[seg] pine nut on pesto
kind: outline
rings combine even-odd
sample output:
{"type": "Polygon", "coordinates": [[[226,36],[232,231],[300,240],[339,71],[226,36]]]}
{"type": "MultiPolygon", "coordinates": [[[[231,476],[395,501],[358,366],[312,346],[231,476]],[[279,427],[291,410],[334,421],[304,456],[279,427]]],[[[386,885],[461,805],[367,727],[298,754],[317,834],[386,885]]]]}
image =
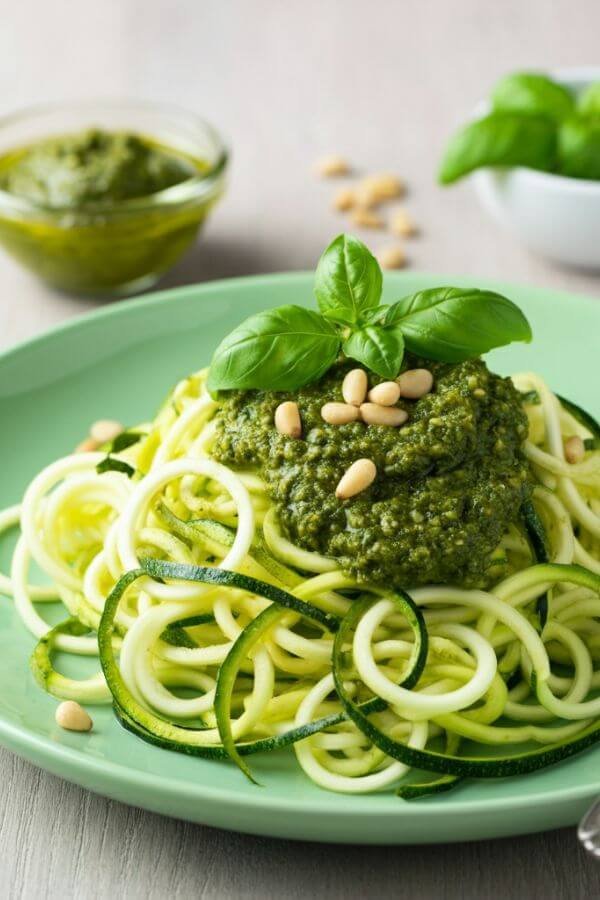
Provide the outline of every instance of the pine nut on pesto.
{"type": "Polygon", "coordinates": [[[302,433],[302,426],[301,419],[298,407],[296,403],[292,401],[287,401],[280,404],[275,411],[274,419],[275,427],[280,434],[294,438],[299,438],[302,433]]]}
{"type": "MultiPolygon", "coordinates": [[[[410,419],[401,429],[356,422],[329,426],[321,416],[322,406],[338,400],[345,377],[353,368],[350,362],[335,365],[319,382],[296,390],[292,397],[302,410],[304,440],[292,442],[278,435],[272,424],[275,408],[292,394],[256,390],[226,392],[219,411],[213,456],[222,462],[243,468],[259,466],[286,536],[299,546],[337,559],[341,567],[359,579],[394,585],[441,583],[482,586],[491,582],[490,556],[528,493],[527,465],[520,448],[528,427],[519,396],[511,382],[490,372],[480,359],[455,364],[424,361],[408,355],[404,364],[411,370],[427,368],[435,380],[435,390],[416,400],[400,398],[398,408],[409,413],[410,419]],[[333,490],[352,463],[364,457],[373,461],[379,475],[367,493],[356,495],[341,505],[333,490]],[[467,385],[470,377],[485,389],[485,398],[475,398],[467,385]]],[[[380,380],[371,375],[371,388],[380,380]]]]}

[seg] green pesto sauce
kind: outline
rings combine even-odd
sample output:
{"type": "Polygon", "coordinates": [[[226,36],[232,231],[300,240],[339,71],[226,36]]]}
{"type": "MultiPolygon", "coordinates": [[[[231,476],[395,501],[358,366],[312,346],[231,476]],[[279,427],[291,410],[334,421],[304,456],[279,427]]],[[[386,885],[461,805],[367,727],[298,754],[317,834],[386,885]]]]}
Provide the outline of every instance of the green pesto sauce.
{"type": "Polygon", "coordinates": [[[402,587],[431,583],[484,586],[500,573],[489,559],[509,524],[518,520],[519,508],[529,490],[527,465],[520,449],[528,427],[518,394],[510,381],[491,373],[481,359],[449,365],[407,358],[405,368],[429,367],[435,379],[433,392],[417,401],[399,401],[409,414],[409,422],[400,429],[355,423],[331,427],[321,419],[320,410],[325,401],[341,401],[341,382],[350,364],[339,364],[318,383],[291,394],[252,391],[227,393],[219,415],[215,451],[216,458],[235,467],[258,466],[266,481],[284,531],[297,545],[338,559],[342,569],[361,580],[402,587]],[[362,456],[374,460],[378,473],[371,487],[343,503],[335,497],[335,487],[349,465],[362,456]],[[295,440],[278,434],[273,424],[275,408],[286,398],[297,401],[303,422],[303,439],[295,440]]]}
{"type": "Polygon", "coordinates": [[[13,256],[52,285],[75,294],[112,295],[136,292],[149,286],[174,264],[195,238],[202,223],[222,192],[223,176],[216,176],[204,195],[178,202],[163,203],[156,195],[161,191],[187,181],[194,176],[209,176],[212,168],[208,161],[193,157],[145,136],[127,132],[109,132],[97,129],[46,139],[0,156],[0,190],[35,206],[23,216],[0,203],[0,241],[13,256]],[[148,196],[148,202],[134,203],[148,196]]]}
{"type": "Polygon", "coordinates": [[[114,203],[147,196],[182,182],[194,176],[198,170],[189,158],[144,136],[127,132],[110,132],[98,129],[91,129],[80,133],[45,139],[0,158],[0,189],[25,200],[55,208],[80,209],[91,204],[114,203]]]}

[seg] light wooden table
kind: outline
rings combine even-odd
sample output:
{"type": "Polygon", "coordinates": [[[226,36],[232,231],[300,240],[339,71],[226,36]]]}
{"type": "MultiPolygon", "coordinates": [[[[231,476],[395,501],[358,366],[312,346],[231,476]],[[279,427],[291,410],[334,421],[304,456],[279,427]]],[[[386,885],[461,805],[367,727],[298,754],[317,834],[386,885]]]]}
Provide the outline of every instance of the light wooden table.
{"type": "MultiPolygon", "coordinates": [[[[45,99],[116,95],[164,99],[195,109],[224,129],[234,150],[230,190],[196,249],[165,280],[165,286],[253,272],[313,267],[321,249],[346,223],[329,209],[332,185],[316,182],[309,171],[316,155],[331,151],[347,154],[359,170],[392,169],[410,184],[406,204],[423,231],[408,247],[411,266],[439,273],[494,277],[600,294],[598,278],[554,268],[528,255],[482,217],[468,184],[445,192],[434,185],[433,174],[445,137],[500,73],[520,67],[586,64],[597,58],[600,8],[596,0],[527,0],[505,0],[502,4],[472,0],[376,0],[368,5],[357,0],[245,0],[104,0],[42,4],[36,0],[0,1],[0,112],[45,99]]],[[[417,897],[422,898],[585,898],[600,894],[600,867],[582,855],[571,829],[532,837],[443,847],[357,849],[261,840],[176,822],[96,797],[0,752],[0,898],[74,897],[185,898],[417,897]]],[[[2,255],[0,259],[0,345],[4,348],[95,306],[97,302],[61,296],[46,289],[2,255]]],[[[375,249],[387,242],[383,235],[362,233],[375,249]]]]}

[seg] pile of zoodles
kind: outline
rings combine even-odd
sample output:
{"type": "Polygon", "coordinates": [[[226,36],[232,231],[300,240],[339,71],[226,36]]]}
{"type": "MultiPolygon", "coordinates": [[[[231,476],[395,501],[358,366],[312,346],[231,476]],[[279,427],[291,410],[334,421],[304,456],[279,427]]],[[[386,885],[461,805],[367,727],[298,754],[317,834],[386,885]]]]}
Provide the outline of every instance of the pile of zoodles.
{"type": "Polygon", "coordinates": [[[252,778],[250,755],[291,747],[309,779],[328,790],[358,793],[394,786],[405,799],[447,789],[465,777],[496,777],[535,771],[578,752],[600,739],[600,438],[595,422],[571,403],[561,401],[533,373],[514,376],[529,418],[529,436],[524,448],[536,483],[519,527],[511,526],[494,555],[511,574],[488,591],[435,586],[397,591],[354,582],[332,560],[292,545],[280,530],[263,482],[255,471],[234,471],[210,459],[218,403],[206,391],[204,370],[178,384],[154,421],[131,429],[102,451],[68,455],[39,472],[27,489],[20,505],[0,512],[0,530],[21,527],[9,574],[0,576],[0,591],[12,597],[22,621],[38,640],[30,662],[37,681],[54,696],[87,704],[112,704],[121,725],[144,740],[167,749],[214,759],[232,759],[252,778]],[[100,658],[99,672],[83,680],[68,678],[53,666],[57,651],[100,658]],[[573,434],[584,438],[586,453],[580,462],[566,463],[562,443],[573,434]],[[51,629],[42,615],[44,604],[59,599],[69,617],[51,629]],[[31,585],[32,560],[47,575],[46,586],[31,585]]]}

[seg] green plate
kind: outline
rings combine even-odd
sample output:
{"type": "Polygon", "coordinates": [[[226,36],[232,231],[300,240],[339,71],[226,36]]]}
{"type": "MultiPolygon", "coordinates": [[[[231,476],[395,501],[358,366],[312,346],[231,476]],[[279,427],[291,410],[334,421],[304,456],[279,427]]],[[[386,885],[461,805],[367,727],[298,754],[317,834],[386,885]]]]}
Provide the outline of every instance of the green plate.
{"type": "MultiPolygon", "coordinates": [[[[446,795],[407,804],[391,793],[355,797],[328,793],[311,784],[297,765],[292,750],[251,760],[261,786],[252,786],[234,765],[191,758],[150,746],[121,729],[107,706],[94,709],[94,730],[86,735],[64,732],[53,722],[56,701],[36,687],[27,660],[35,641],[15,615],[11,601],[0,596],[0,742],[18,754],[53,773],[111,798],[172,816],[239,831],[289,838],[360,843],[405,843],[451,841],[518,834],[574,824],[600,789],[600,750],[594,749],[546,771],[513,779],[468,782],[446,795]]],[[[244,317],[265,307],[286,303],[311,304],[312,275],[289,274],[231,280],[164,292],[112,306],[73,321],[0,357],[0,416],[1,428],[0,506],[16,503],[36,470],[75,447],[94,419],[109,417],[131,424],[151,416],[172,384],[187,373],[208,363],[217,341],[244,317]]],[[[490,284],[519,303],[530,319],[536,339],[531,346],[515,345],[490,355],[493,367],[505,374],[529,368],[542,374],[552,387],[596,413],[600,412],[595,367],[600,326],[600,306],[591,299],[526,287],[490,284]]],[[[386,274],[386,300],[435,284],[460,283],[460,279],[410,273],[386,274]]],[[[0,564],[6,572],[13,536],[0,546],[0,564]]],[[[70,662],[68,671],[76,675],[89,670],[89,660],[70,662]]]]}

